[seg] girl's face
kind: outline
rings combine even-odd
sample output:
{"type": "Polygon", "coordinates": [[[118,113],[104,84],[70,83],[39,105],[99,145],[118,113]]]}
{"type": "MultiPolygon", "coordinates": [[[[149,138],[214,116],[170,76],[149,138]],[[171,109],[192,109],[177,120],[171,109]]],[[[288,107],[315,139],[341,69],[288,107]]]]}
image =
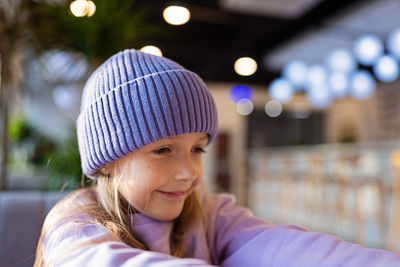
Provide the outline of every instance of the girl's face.
{"type": "Polygon", "coordinates": [[[120,192],[136,210],[151,218],[163,221],[169,221],[178,217],[182,211],[185,199],[189,196],[202,179],[203,172],[202,163],[202,156],[205,147],[208,141],[208,135],[204,133],[190,133],[164,139],[154,142],[143,147],[116,161],[115,166],[111,167],[111,175],[117,178],[121,176],[121,181],[119,187],[120,192]]]}

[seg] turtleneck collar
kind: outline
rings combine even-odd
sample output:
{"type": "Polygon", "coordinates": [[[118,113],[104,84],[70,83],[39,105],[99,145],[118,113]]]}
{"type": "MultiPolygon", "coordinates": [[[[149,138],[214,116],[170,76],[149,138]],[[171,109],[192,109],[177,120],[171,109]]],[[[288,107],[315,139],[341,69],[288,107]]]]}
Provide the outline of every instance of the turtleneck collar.
{"type": "Polygon", "coordinates": [[[140,240],[144,242],[150,250],[167,254],[171,254],[170,237],[173,225],[173,221],[166,222],[153,219],[145,215],[140,213],[136,213],[131,216],[131,226],[134,233],[138,236],[140,240]]]}

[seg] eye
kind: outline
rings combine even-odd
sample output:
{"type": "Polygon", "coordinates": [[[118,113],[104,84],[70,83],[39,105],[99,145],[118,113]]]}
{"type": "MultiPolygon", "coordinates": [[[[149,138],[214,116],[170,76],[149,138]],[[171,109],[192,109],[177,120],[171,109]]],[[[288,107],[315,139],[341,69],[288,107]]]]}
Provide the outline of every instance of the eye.
{"type": "Polygon", "coordinates": [[[199,154],[206,153],[206,151],[201,147],[194,147],[192,151],[199,154]]]}
{"type": "Polygon", "coordinates": [[[163,148],[159,148],[155,150],[154,149],[154,153],[158,155],[165,155],[171,152],[171,149],[168,147],[161,147],[163,148]]]}

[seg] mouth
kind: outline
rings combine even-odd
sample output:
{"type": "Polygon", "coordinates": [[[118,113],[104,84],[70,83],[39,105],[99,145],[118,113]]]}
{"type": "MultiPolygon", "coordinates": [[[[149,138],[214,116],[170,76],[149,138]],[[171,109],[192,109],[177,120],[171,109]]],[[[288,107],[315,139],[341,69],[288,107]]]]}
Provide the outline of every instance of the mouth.
{"type": "Polygon", "coordinates": [[[191,191],[190,188],[189,190],[183,191],[165,191],[157,190],[157,192],[161,193],[161,194],[169,199],[174,200],[182,200],[186,198],[186,196],[188,196],[191,191]]]}

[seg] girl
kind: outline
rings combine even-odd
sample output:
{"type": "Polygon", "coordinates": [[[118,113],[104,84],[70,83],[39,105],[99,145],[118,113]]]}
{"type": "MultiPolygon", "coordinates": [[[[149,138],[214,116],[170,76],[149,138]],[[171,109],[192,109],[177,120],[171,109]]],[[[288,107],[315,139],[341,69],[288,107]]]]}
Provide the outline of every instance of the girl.
{"type": "Polygon", "coordinates": [[[37,250],[35,266],[208,266],[212,265],[229,266],[400,266],[400,255],[392,252],[367,248],[340,240],[332,236],[307,231],[297,226],[285,225],[274,225],[267,221],[253,217],[249,210],[234,205],[234,197],[224,194],[212,195],[202,188],[202,153],[217,133],[217,112],[212,96],[203,82],[197,75],[168,59],[132,50],[126,50],[111,57],[92,74],[84,88],[80,115],[77,120],[78,143],[84,173],[95,180],[95,186],[91,189],[82,189],[72,193],[54,207],[46,218],[37,250]]]}

